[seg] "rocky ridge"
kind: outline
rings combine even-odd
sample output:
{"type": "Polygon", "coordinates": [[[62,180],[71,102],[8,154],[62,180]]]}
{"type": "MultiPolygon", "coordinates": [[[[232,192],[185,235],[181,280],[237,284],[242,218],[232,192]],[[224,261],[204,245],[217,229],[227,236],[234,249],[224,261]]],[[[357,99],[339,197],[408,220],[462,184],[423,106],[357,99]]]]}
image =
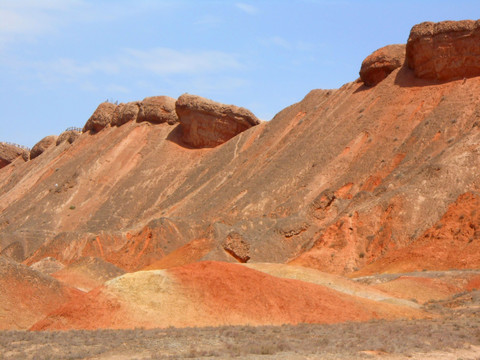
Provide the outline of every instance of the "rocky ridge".
{"type": "MultiPolygon", "coordinates": [[[[187,284],[188,276],[174,278],[172,274],[192,274],[190,264],[199,262],[208,276],[218,273],[205,267],[231,269],[223,263],[281,263],[355,277],[383,273],[479,268],[480,220],[476,211],[479,202],[480,134],[480,76],[458,77],[455,59],[463,59],[463,45],[475,38],[476,31],[464,32],[458,54],[452,44],[440,78],[423,77],[422,63],[409,64],[408,56],[445,59],[444,48],[424,48],[406,44],[406,62],[389,47],[379,49],[364,61],[365,69],[360,79],[333,90],[312,90],[305,98],[278,113],[270,122],[261,122],[247,110],[184,93],[178,100],[159,96],[125,104],[101,104],[74,141],[45,146],[35,161],[14,160],[0,170],[0,253],[31,266],[50,256],[66,266],[54,276],[86,291],[87,308],[74,299],[37,328],[58,328],[66,317],[73,327],[96,326],[89,321],[82,322],[82,310],[94,315],[107,304],[119,304],[115,318],[104,317],[104,327],[117,327],[132,316],[127,303],[112,284],[121,284],[126,295],[137,277],[152,292],[159,274],[176,285],[174,289],[187,300],[215,291],[208,279],[203,285],[187,284]],[[93,289],[106,279],[102,269],[137,272],[110,279],[104,287],[93,289]],[[101,259],[84,264],[81,259],[101,259]],[[96,269],[90,277],[88,268],[96,269]]],[[[417,27],[410,43],[429,43],[432,33],[417,27]]],[[[383,288],[404,297],[398,289],[401,283],[418,287],[418,280],[402,279],[383,288]]],[[[148,308],[137,324],[142,327],[156,310],[148,308]]],[[[442,41],[456,41],[457,31],[442,32],[442,41]]],[[[426,28],[456,29],[465,25],[448,23],[426,28]]],[[[451,294],[457,290],[446,285],[438,294],[451,294]]],[[[436,291],[442,283],[423,281],[436,291]]],[[[297,308],[286,321],[295,323],[297,308]]],[[[239,323],[228,313],[226,323],[239,323]]],[[[403,55],[403,46],[394,46],[403,55]]],[[[472,289],[478,279],[471,279],[472,289]]],[[[171,323],[182,324],[182,318],[171,323]]]]}

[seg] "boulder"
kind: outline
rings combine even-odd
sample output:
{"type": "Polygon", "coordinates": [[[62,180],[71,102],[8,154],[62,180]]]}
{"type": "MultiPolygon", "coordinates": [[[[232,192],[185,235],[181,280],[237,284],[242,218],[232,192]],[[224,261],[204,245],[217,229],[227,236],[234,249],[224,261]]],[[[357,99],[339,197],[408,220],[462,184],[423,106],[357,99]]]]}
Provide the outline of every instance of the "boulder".
{"type": "Polygon", "coordinates": [[[122,112],[125,105],[124,103],[121,103],[117,105],[112,115],[111,124],[113,126],[120,126],[124,124],[122,121],[122,112]]]}
{"type": "Polygon", "coordinates": [[[14,160],[20,156],[26,161],[29,157],[29,152],[26,150],[12,144],[9,144],[0,142],[0,169],[4,167],[14,161],[14,160]]]}
{"type": "Polygon", "coordinates": [[[105,102],[100,104],[92,115],[88,120],[83,129],[83,132],[92,131],[97,132],[101,130],[107,126],[111,124],[114,111],[117,107],[117,105],[107,102],[105,102]]]}
{"type": "Polygon", "coordinates": [[[183,141],[188,145],[199,148],[208,147],[215,147],[227,141],[231,138],[253,126],[258,125],[260,122],[253,113],[244,108],[231,105],[226,105],[194,95],[184,94],[176,100],[176,110],[183,133],[183,141]]]}
{"type": "Polygon", "coordinates": [[[140,109],[137,120],[138,122],[147,121],[153,123],[167,123],[172,125],[178,122],[178,118],[175,109],[176,99],[166,96],[155,96],[145,98],[140,104],[140,109]]]}
{"type": "Polygon", "coordinates": [[[222,245],[224,250],[228,253],[238,261],[244,263],[246,263],[250,258],[250,246],[248,242],[246,242],[240,234],[236,232],[232,232],[227,236],[222,245]]]}
{"type": "Polygon", "coordinates": [[[136,102],[130,102],[126,104],[122,103],[118,105],[113,114],[112,120],[111,122],[112,126],[120,126],[128,122],[137,120],[138,115],[140,108],[139,110],[140,103],[135,101],[136,102]]]}
{"type": "Polygon", "coordinates": [[[394,45],[388,45],[377,50],[367,57],[362,63],[360,73],[360,77],[366,86],[374,86],[384,79],[394,70],[402,66],[405,59],[405,50],[406,46],[403,44],[396,44],[394,45]]]}
{"type": "Polygon", "coordinates": [[[437,23],[429,22],[425,22],[414,26],[411,30],[406,49],[406,61],[408,66],[414,70],[416,76],[419,78],[444,81],[476,76],[480,75],[480,20],[475,21],[471,20],[465,20],[463,21],[445,21],[437,23]]]}
{"type": "Polygon", "coordinates": [[[69,130],[64,132],[59,135],[56,142],[56,146],[57,146],[66,141],[67,142],[71,144],[80,136],[80,132],[73,130],[69,130]]]}
{"type": "Polygon", "coordinates": [[[31,150],[30,155],[30,159],[34,159],[40,155],[46,150],[53,145],[55,145],[57,140],[57,136],[55,135],[49,135],[51,136],[47,136],[41,140],[36,144],[34,146],[31,150]]]}

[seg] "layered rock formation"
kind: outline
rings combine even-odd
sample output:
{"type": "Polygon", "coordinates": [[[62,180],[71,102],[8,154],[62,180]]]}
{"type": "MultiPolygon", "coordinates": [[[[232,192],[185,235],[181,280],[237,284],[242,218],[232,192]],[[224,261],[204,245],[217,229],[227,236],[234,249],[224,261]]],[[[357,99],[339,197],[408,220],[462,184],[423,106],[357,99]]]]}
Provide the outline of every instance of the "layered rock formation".
{"type": "Polygon", "coordinates": [[[40,161],[17,162],[0,170],[0,252],[13,245],[22,252],[27,265],[51,256],[67,265],[87,256],[100,258],[130,272],[150,267],[167,268],[201,260],[218,260],[232,262],[285,262],[341,274],[365,270],[377,272],[404,269],[403,261],[415,265],[408,270],[435,269],[479,267],[477,233],[474,229],[480,228],[480,219],[472,213],[459,214],[445,232],[428,232],[441,224],[455,202],[476,204],[475,196],[480,190],[478,175],[480,157],[478,153],[480,105],[475,95],[480,92],[480,77],[441,83],[418,78],[413,70],[403,66],[394,70],[373,87],[365,87],[361,82],[351,82],[335,90],[312,90],[303,100],[284,109],[270,121],[261,123],[247,110],[220,104],[191,95],[183,95],[175,102],[180,125],[173,116],[173,98],[157,97],[123,105],[105,105],[113,118],[131,104],[133,116],[121,126],[107,126],[95,135],[83,134],[69,147],[54,147],[45,152],[40,161]],[[440,242],[448,256],[434,257],[429,255],[440,242]],[[460,216],[470,219],[468,224],[461,221],[460,216]],[[147,122],[164,121],[154,126],[147,122]]]}
{"type": "MultiPolygon", "coordinates": [[[[15,328],[14,319],[20,317],[22,329],[38,320],[35,329],[242,324],[266,324],[344,321],[418,316],[418,306],[402,299],[392,299],[392,294],[407,299],[424,284],[423,293],[413,298],[421,302],[479,287],[478,272],[461,277],[462,285],[451,286],[451,282],[409,276],[390,280],[375,289],[358,286],[341,277],[321,275],[317,270],[351,276],[426,270],[473,269],[480,268],[480,178],[480,104],[476,96],[480,91],[480,77],[452,80],[452,70],[446,83],[437,81],[450,64],[431,80],[405,65],[390,69],[397,60],[401,64],[400,46],[380,48],[364,63],[363,80],[374,87],[355,81],[334,90],[313,90],[301,101],[282,110],[270,122],[260,122],[247,110],[184,94],[176,101],[167,97],[155,97],[120,105],[100,105],[85,126],[93,131],[81,135],[70,145],[50,146],[37,161],[15,161],[0,170],[0,254],[0,285],[17,284],[22,276],[29,281],[19,285],[24,297],[27,288],[46,300],[35,298],[24,306],[12,289],[0,293],[0,316],[7,327],[15,328]],[[52,265],[66,266],[47,277],[13,260],[49,273],[52,265]],[[73,287],[89,292],[76,297],[73,287]],[[38,318],[33,309],[39,307],[43,320],[38,318]],[[277,266],[258,262],[283,263],[277,266]]],[[[462,58],[464,41],[448,48],[449,59],[462,58]]],[[[425,57],[414,36],[406,55],[425,57]]],[[[429,59],[443,58],[444,46],[432,52],[429,59]]]]}
{"type": "Polygon", "coordinates": [[[238,134],[261,122],[249,111],[250,110],[232,105],[226,105],[219,103],[194,95],[184,94],[178,98],[176,105],[176,109],[183,133],[183,141],[188,145],[199,148],[208,147],[215,147],[222,144],[238,134]]]}
{"type": "Polygon", "coordinates": [[[467,20],[463,21],[446,21],[437,23],[425,22],[414,26],[411,31],[407,44],[406,55],[406,61],[409,67],[414,70],[416,76],[420,78],[432,80],[450,80],[476,76],[480,75],[480,21],[467,20]]]}
{"type": "Polygon", "coordinates": [[[26,150],[12,144],[8,144],[6,143],[0,142],[0,169],[12,162],[16,159],[21,156],[25,161],[29,159],[29,152],[26,150]]]}
{"type": "Polygon", "coordinates": [[[388,45],[377,50],[367,57],[362,63],[360,71],[360,79],[368,86],[373,86],[377,84],[387,77],[392,71],[402,66],[405,60],[405,45],[401,44],[395,45],[388,45]]]}

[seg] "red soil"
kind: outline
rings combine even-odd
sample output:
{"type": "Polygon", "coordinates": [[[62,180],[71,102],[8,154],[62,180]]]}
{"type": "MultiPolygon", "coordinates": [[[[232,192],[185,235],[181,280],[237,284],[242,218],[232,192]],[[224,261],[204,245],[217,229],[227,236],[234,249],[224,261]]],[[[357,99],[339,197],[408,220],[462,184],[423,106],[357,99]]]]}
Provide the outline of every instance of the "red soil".
{"type": "MultiPolygon", "coordinates": [[[[247,268],[241,265],[217,262],[200,262],[172,269],[169,272],[184,285],[211,313],[212,317],[224,317],[234,319],[241,323],[260,324],[307,323],[334,323],[346,321],[364,321],[372,318],[383,317],[396,317],[400,315],[393,310],[389,315],[387,309],[392,310],[390,306],[370,301],[343,294],[322,286],[297,280],[276,278],[265,273],[247,268]]],[[[404,316],[411,316],[415,313],[405,310],[404,316]]]]}
{"type": "Polygon", "coordinates": [[[437,279],[406,276],[402,276],[394,280],[374,286],[374,287],[392,295],[396,297],[407,299],[414,299],[421,304],[432,300],[439,300],[447,298],[464,290],[460,283],[456,285],[443,279],[437,279]]]}
{"type": "Polygon", "coordinates": [[[186,265],[200,260],[204,256],[211,251],[212,247],[212,241],[209,239],[196,239],[189,243],[172,252],[161,259],[155,262],[144,268],[144,270],[164,269],[186,265]]]}
{"type": "Polygon", "coordinates": [[[337,292],[326,287],[296,280],[282,279],[236,264],[213,262],[201,262],[166,270],[144,271],[126,275],[111,281],[55,311],[49,316],[32,327],[32,330],[59,329],[130,328],[138,327],[201,326],[238,325],[242,324],[327,323],[334,323],[346,321],[364,321],[374,318],[420,317],[425,315],[414,309],[363,299],[337,292]]]}
{"type": "Polygon", "coordinates": [[[466,290],[471,291],[476,290],[480,290],[480,275],[479,275],[472,277],[466,286],[466,290]]]}
{"type": "Polygon", "coordinates": [[[41,320],[32,326],[29,330],[51,330],[86,329],[91,330],[105,328],[121,328],[136,327],[129,317],[124,305],[114,297],[105,293],[102,288],[97,288],[86,294],[83,294],[72,301],[58,308],[49,314],[45,319],[41,320]]]}
{"type": "Polygon", "coordinates": [[[478,269],[480,265],[480,211],[480,196],[475,193],[468,192],[458,197],[457,201],[450,206],[442,218],[416,241],[404,248],[390,251],[382,258],[368,265],[351,276],[363,276],[378,273],[394,273],[418,271],[424,270],[478,269]]]}
{"type": "Polygon", "coordinates": [[[81,292],[77,290],[64,285],[55,279],[27,267],[1,257],[0,258],[0,330],[7,329],[26,329],[60,306],[80,296],[81,292]]]}

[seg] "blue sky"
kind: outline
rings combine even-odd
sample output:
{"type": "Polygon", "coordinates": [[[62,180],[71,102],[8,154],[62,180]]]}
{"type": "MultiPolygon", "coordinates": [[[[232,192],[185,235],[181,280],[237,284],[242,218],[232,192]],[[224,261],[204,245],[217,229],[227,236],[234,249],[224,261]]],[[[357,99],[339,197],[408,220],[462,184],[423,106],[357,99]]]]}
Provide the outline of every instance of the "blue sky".
{"type": "Polygon", "coordinates": [[[317,88],[336,88],[357,78],[362,59],[378,48],[392,43],[405,43],[412,25],[424,21],[475,19],[480,17],[480,2],[476,1],[434,1],[318,0],[278,1],[178,0],[174,1],[0,0],[0,140],[32,146],[46,135],[59,134],[70,126],[82,127],[99,103],[107,99],[122,102],[140,100],[147,96],[166,95],[177,97],[183,93],[197,94],[221,102],[247,107],[263,120],[269,120],[281,109],[300,100],[311,90],[317,88]]]}

